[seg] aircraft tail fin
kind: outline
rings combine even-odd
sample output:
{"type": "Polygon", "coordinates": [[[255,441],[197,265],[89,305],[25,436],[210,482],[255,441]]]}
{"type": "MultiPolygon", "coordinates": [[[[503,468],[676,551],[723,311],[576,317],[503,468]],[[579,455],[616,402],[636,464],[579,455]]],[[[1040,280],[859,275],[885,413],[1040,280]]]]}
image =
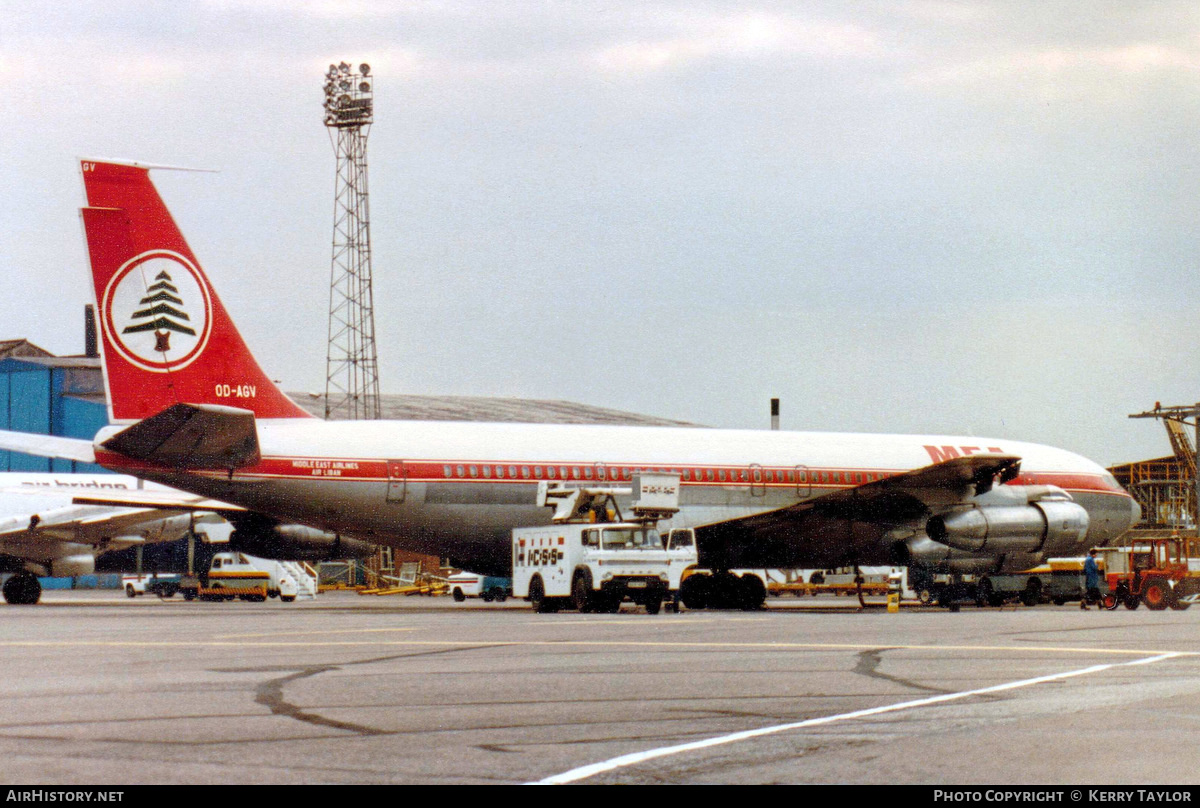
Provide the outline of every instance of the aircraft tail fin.
{"type": "Polygon", "coordinates": [[[111,421],[125,422],[146,418],[176,404],[215,405],[249,410],[257,418],[291,418],[310,417],[270,381],[250,352],[151,181],[146,165],[82,160],[81,168],[88,201],[82,215],[94,282],[111,421]]]}

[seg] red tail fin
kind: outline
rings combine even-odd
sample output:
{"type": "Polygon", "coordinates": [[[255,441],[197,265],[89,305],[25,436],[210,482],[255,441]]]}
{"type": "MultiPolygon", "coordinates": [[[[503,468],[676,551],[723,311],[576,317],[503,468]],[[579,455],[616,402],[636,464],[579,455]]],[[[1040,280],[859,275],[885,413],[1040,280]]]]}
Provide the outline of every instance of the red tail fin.
{"type": "Polygon", "coordinates": [[[125,421],[146,418],[178,403],[217,404],[252,410],[259,418],[309,417],[299,407],[275,387],[253,358],[150,180],[147,167],[126,164],[83,161],[82,169],[88,204],[82,213],[95,286],[112,420],[125,421]]]}

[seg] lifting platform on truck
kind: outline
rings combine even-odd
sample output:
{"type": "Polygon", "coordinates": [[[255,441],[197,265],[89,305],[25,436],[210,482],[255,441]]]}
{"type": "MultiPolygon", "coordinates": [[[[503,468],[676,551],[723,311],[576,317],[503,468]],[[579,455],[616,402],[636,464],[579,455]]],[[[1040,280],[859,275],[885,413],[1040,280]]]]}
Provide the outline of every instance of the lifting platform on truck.
{"type": "Polygon", "coordinates": [[[551,527],[514,528],[512,535],[512,595],[527,599],[539,614],[569,608],[584,612],[617,612],[625,599],[644,607],[649,614],[659,613],[665,600],[677,609],[679,591],[685,570],[696,567],[696,551],[691,531],[672,531],[666,541],[656,529],[657,520],[678,512],[679,476],[674,474],[642,473],[634,475],[632,488],[551,487],[547,481],[539,482],[538,505],[556,508],[551,527]],[[633,495],[632,519],[623,519],[615,499],[620,495],[633,495]]]}

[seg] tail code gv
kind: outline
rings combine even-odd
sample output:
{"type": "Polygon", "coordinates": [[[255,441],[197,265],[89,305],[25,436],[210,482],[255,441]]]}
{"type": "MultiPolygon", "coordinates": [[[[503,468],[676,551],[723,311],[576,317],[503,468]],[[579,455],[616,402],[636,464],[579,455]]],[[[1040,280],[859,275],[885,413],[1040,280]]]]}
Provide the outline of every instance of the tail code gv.
{"type": "Polygon", "coordinates": [[[303,418],[310,417],[271,382],[251,354],[149,178],[149,168],[135,164],[83,161],[81,165],[87,200],[82,216],[93,276],[111,418],[115,423],[145,419],[175,404],[215,404],[250,410],[259,418],[303,418]]]}

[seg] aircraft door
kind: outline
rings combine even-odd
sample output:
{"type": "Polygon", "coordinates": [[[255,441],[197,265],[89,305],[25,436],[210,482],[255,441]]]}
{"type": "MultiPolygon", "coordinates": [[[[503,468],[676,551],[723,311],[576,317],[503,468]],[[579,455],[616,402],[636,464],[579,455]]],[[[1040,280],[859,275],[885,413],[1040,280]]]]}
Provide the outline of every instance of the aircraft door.
{"type": "Polygon", "coordinates": [[[403,460],[388,460],[387,464],[388,472],[388,485],[386,497],[387,502],[399,503],[404,501],[406,496],[407,476],[406,465],[403,460]]]}
{"type": "Polygon", "coordinates": [[[796,477],[796,494],[799,500],[810,498],[812,489],[811,473],[807,467],[803,465],[797,465],[794,470],[796,477]]]}
{"type": "Polygon", "coordinates": [[[752,497],[764,497],[766,492],[766,488],[763,467],[756,463],[749,466],[750,493],[752,497]]]}

